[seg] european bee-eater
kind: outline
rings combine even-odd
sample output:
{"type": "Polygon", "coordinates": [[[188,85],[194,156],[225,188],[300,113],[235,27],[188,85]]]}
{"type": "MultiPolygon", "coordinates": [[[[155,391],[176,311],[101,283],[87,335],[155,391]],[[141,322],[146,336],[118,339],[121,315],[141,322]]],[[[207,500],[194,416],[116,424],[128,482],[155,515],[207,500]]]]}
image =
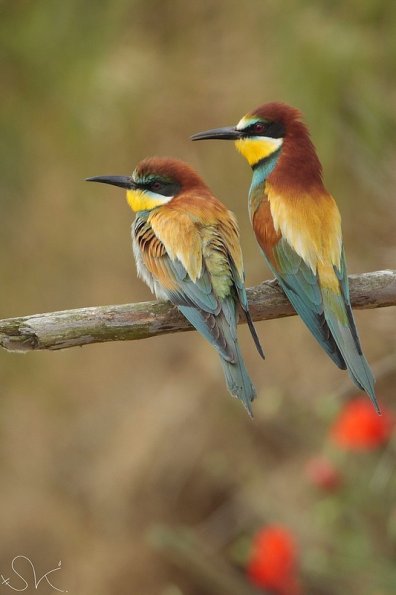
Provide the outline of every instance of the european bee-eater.
{"type": "Polygon", "coordinates": [[[167,158],[148,158],[138,164],[131,176],[98,176],[87,180],[115,185],[126,189],[127,202],[136,215],[132,228],[132,245],[138,273],[158,298],[171,301],[200,333],[214,346],[219,353],[229,392],[241,400],[251,416],[251,403],[255,397],[255,389],[245,367],[238,344],[237,333],[238,303],[242,307],[260,355],[264,356],[250,316],[244,282],[244,271],[236,218],[212,193],[196,172],[184,162],[167,158]]]}
{"type": "Polygon", "coordinates": [[[306,126],[299,111],[285,104],[274,102],[263,105],[244,116],[236,126],[209,130],[193,135],[192,140],[215,139],[233,140],[237,149],[247,160],[253,171],[249,195],[249,214],[256,238],[263,252],[268,265],[293,306],[320,344],[340,369],[348,369],[354,383],[368,394],[375,408],[379,412],[374,390],[374,378],[362,351],[350,303],[347,273],[342,238],[340,213],[334,199],[325,188],[322,178],[322,167],[306,126]]]}

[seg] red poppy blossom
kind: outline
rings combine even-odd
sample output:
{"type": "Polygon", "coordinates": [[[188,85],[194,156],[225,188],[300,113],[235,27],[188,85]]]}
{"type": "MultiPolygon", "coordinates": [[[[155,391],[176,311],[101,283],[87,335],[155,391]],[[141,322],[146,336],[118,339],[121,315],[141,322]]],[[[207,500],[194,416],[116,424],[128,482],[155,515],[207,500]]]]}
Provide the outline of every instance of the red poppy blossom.
{"type": "Polygon", "coordinates": [[[247,573],[251,581],[256,585],[264,588],[274,594],[279,595],[300,595],[300,590],[297,575],[297,553],[295,544],[291,533],[287,530],[280,526],[273,525],[265,528],[259,531],[254,538],[252,550],[247,569],[247,573]]]}
{"type": "Polygon", "coordinates": [[[358,397],[346,404],[330,430],[330,434],[333,440],[340,446],[344,448],[358,450],[367,450],[374,449],[387,442],[392,432],[394,421],[393,416],[389,410],[383,410],[381,417],[377,414],[369,401],[366,398],[358,397]]]}
{"type": "Polygon", "coordinates": [[[342,483],[342,476],[338,470],[330,460],[323,456],[318,456],[310,459],[307,464],[305,469],[308,480],[316,487],[326,491],[333,491],[340,487],[342,483]]]}

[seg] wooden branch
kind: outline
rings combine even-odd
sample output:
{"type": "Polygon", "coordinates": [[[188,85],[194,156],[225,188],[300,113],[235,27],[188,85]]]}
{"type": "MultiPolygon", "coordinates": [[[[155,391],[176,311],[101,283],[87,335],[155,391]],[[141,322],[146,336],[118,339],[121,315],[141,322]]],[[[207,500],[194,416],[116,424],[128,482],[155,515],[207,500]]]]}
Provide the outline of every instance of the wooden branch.
{"type": "MultiPolygon", "coordinates": [[[[137,340],[164,334],[192,330],[191,326],[175,307],[168,302],[158,302],[152,301],[143,303],[83,308],[0,320],[0,345],[7,350],[21,352],[36,350],[54,350],[108,341],[137,340]]],[[[354,308],[361,309],[369,309],[396,305],[396,270],[385,270],[350,276],[351,301],[354,308]]],[[[253,320],[258,321],[290,316],[296,314],[276,281],[272,279],[247,290],[253,320]]],[[[246,322],[243,314],[240,318],[241,323],[246,322]]]]}

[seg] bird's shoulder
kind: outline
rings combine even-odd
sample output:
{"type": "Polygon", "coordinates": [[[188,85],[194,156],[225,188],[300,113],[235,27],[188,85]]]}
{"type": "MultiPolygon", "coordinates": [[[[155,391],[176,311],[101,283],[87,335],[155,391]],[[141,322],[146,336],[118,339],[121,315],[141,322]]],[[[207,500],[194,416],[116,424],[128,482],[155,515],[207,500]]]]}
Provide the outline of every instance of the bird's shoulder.
{"type": "Polygon", "coordinates": [[[173,207],[165,204],[164,206],[151,212],[148,217],[147,222],[156,238],[160,241],[164,248],[166,255],[173,261],[177,260],[181,262],[190,278],[194,281],[201,276],[202,268],[202,244],[200,234],[197,226],[188,211],[180,205],[173,207]]]}
{"type": "Polygon", "coordinates": [[[191,191],[179,197],[175,197],[171,202],[158,209],[151,212],[148,217],[147,223],[155,236],[164,247],[168,256],[173,260],[177,259],[182,263],[191,279],[195,280],[201,275],[204,264],[210,267],[209,261],[216,262],[220,259],[232,260],[240,277],[243,278],[243,267],[242,254],[240,246],[238,225],[234,214],[208,191],[204,192],[191,191]]]}
{"type": "Polygon", "coordinates": [[[142,253],[150,254],[151,257],[158,258],[164,256],[166,253],[166,249],[164,245],[156,234],[147,217],[137,216],[133,224],[132,230],[134,242],[142,253]]]}
{"type": "Polygon", "coordinates": [[[230,210],[209,191],[204,194],[199,193],[199,197],[193,193],[186,197],[186,202],[184,202],[199,231],[203,247],[203,256],[210,267],[209,260],[223,265],[227,262],[231,260],[235,267],[240,278],[243,279],[243,264],[238,223],[234,213],[230,210]]]}
{"type": "MultiPolygon", "coordinates": [[[[265,221],[266,229],[278,235],[278,242],[281,236],[312,269],[316,270],[318,261],[330,262],[339,267],[342,245],[341,218],[337,205],[331,194],[324,190],[299,191],[295,189],[287,189],[281,190],[267,183],[266,188],[266,195],[268,204],[260,209],[261,218],[256,222],[259,226],[259,220],[265,221]]],[[[276,243],[274,234],[271,239],[276,243]]]]}

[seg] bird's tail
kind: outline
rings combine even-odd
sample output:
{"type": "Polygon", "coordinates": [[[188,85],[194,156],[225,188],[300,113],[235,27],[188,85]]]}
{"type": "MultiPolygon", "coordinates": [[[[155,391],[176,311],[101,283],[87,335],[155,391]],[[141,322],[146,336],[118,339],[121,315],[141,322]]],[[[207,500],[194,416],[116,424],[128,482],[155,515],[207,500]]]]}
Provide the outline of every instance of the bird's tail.
{"type": "Polygon", "coordinates": [[[250,416],[252,416],[251,404],[256,396],[256,392],[245,366],[239,347],[237,336],[237,309],[236,304],[232,296],[228,296],[221,301],[221,310],[216,314],[209,314],[195,307],[177,306],[183,314],[193,325],[215,348],[219,354],[229,392],[242,401],[250,416]]]}
{"type": "Polygon", "coordinates": [[[342,287],[330,287],[322,284],[322,291],[325,319],[337,345],[346,363],[349,374],[356,385],[367,393],[377,412],[380,413],[380,409],[376,397],[374,387],[375,380],[367,361],[363,354],[360,342],[348,296],[343,294],[342,287]]]}
{"type": "Polygon", "coordinates": [[[235,361],[231,362],[220,356],[228,389],[231,394],[241,400],[251,417],[253,416],[251,403],[252,403],[256,396],[255,388],[250,378],[242,357],[237,340],[235,343],[235,361]]]}
{"type": "Polygon", "coordinates": [[[217,318],[218,323],[222,331],[227,344],[231,347],[232,358],[225,358],[220,352],[220,357],[228,389],[231,394],[239,399],[243,404],[252,418],[252,408],[251,404],[256,396],[256,391],[245,365],[238,343],[237,332],[237,311],[235,302],[230,296],[222,302],[222,310],[217,318]]]}

